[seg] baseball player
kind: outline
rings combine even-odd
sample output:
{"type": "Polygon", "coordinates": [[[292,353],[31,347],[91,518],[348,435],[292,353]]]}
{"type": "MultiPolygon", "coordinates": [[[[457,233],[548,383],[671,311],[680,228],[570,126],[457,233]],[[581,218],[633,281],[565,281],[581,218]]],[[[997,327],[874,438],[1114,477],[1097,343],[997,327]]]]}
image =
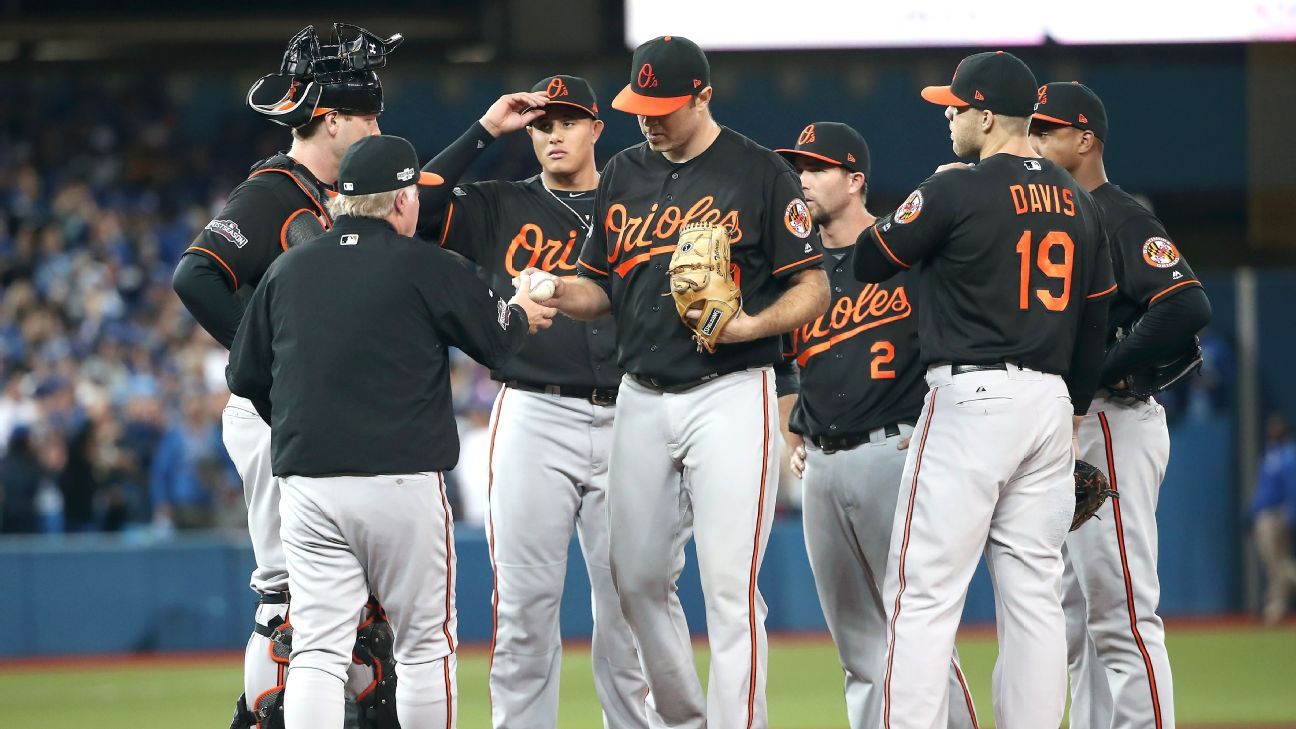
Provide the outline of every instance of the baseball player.
{"type": "MultiPolygon", "coordinates": [[[[248,105],[262,116],[293,130],[291,149],[255,164],[248,179],[235,188],[223,208],[183,254],[172,279],[175,291],[198,323],[226,348],[231,347],[247,301],[275,259],[291,247],[318,236],[333,223],[325,205],[344,153],[356,140],[379,133],[377,117],[383,110],[382,87],[375,70],[401,41],[399,34],[384,40],[354,26],[335,24],[336,44],[321,46],[312,25],[291,38],[279,73],[261,78],[248,94],[248,105]],[[364,57],[347,52],[360,44],[370,49],[364,57]]],[[[270,468],[271,432],[250,401],[233,393],[223,413],[223,441],[242,479],[256,567],[249,583],[260,599],[245,656],[244,685],[232,726],[269,726],[281,720],[280,711],[287,662],[289,583],[280,537],[279,490],[270,468]]],[[[370,709],[381,712],[382,700],[394,686],[381,680],[381,672],[356,663],[353,669],[353,695],[371,698],[370,709]]]]}
{"type": "Polygon", "coordinates": [[[554,311],[529,301],[529,283],[509,302],[495,296],[459,258],[413,239],[420,206],[415,184],[440,184],[437,176],[419,172],[415,148],[399,137],[375,136],[360,140],[344,155],[338,175],[340,194],[328,203],[337,223],[329,232],[283,254],[267,272],[253,296],[231,350],[227,379],[231,390],[255,402],[273,424],[272,470],[281,480],[282,537],[292,593],[293,644],[283,718],[288,729],[342,729],[344,717],[344,690],[356,623],[370,593],[381,599],[393,629],[393,651],[401,667],[395,702],[402,727],[454,727],[456,723],[455,629],[453,525],[441,472],[454,467],[459,453],[449,382],[449,345],[493,367],[519,350],[527,332],[547,327],[554,311]]]}
{"type": "Polygon", "coordinates": [[[650,727],[766,727],[766,608],[756,582],[771,523],[777,485],[778,415],[771,365],[781,359],[780,335],[812,320],[829,304],[819,242],[792,170],[779,156],[713,121],[708,61],[699,46],[680,36],[663,36],[644,43],[634,51],[629,85],[613,100],[613,108],[637,115],[646,141],[617,154],[604,168],[596,199],[593,229],[580,254],[578,277],[562,279],[552,304],[577,319],[590,320],[612,312],[616,320],[619,361],[625,372],[618,395],[618,416],[613,428],[608,501],[612,578],[638,646],[647,684],[650,727]],[[723,226],[729,235],[733,278],[740,283],[743,308],[720,332],[715,352],[703,352],[672,303],[666,271],[682,229],[693,222],[723,226]],[[683,549],[690,537],[695,537],[711,651],[709,695],[705,697],[693,661],[687,626],[674,586],[683,566],[683,549]]]}
{"type": "MultiPolygon", "coordinates": [[[[800,368],[800,392],[791,416],[791,429],[805,440],[792,449],[791,468],[804,479],[802,510],[806,545],[821,605],[844,671],[847,712],[852,729],[878,727],[881,719],[883,674],[886,654],[886,614],[881,592],[906,446],[927,390],[918,356],[917,294],[906,272],[881,283],[860,284],[852,272],[856,240],[876,219],[865,207],[871,160],[866,140],[850,126],[835,122],[814,122],[803,129],[794,148],[776,150],[798,169],[805,199],[822,240],[833,305],[814,321],[793,330],[790,353],[800,368]]],[[[949,727],[977,727],[971,696],[955,658],[950,665],[949,727]]]]}
{"type": "Polygon", "coordinates": [[[889,625],[882,726],[931,729],[945,725],[948,709],[947,674],[967,587],[983,551],[995,588],[999,643],[994,706],[998,727],[1059,727],[1065,707],[1066,638],[1061,604],[1062,545],[1074,513],[1073,417],[1085,414],[1097,384],[1108,298],[1114,289],[1110,260],[1093,201],[1068,173],[1033,152],[1027,133],[1037,85],[1029,68],[1012,54],[992,52],[970,55],[959,64],[950,85],[923,89],[923,99],[946,107],[955,155],[979,158],[976,164],[938,172],[861,236],[855,250],[854,271],[863,282],[882,282],[899,271],[916,268],[919,296],[919,350],[929,386],[903,471],[883,590],[889,625]]]}
{"type": "Polygon", "coordinates": [[[1071,726],[1163,729],[1174,726],[1173,686],[1162,621],[1156,612],[1159,600],[1156,507],[1169,456],[1169,438],[1164,411],[1147,390],[1139,391],[1143,381],[1167,375],[1170,379],[1150,383],[1157,391],[1185,374],[1186,369],[1164,366],[1179,359],[1192,368],[1201,362],[1195,334],[1209,323],[1211,311],[1205,291],[1159,220],[1125,191],[1108,181],[1102,159],[1109,126],[1105,107],[1093,91],[1080,83],[1050,83],[1038,90],[1030,140],[1041,155],[1069,171],[1092,196],[1109,239],[1117,289],[1108,316],[1107,353],[1102,363],[1099,391],[1078,431],[1080,458],[1104,470],[1115,494],[1092,519],[1067,537],[1064,588],[1072,695],[1071,726]]]}
{"type": "MultiPolygon", "coordinates": [[[[615,325],[609,315],[588,323],[559,317],[551,328],[529,340],[519,354],[491,372],[503,384],[490,420],[488,537],[495,579],[492,607],[494,620],[490,658],[490,692],[494,727],[551,727],[557,725],[561,655],[559,611],[573,524],[578,528],[590,580],[594,621],[592,647],[595,683],[608,727],[646,727],[645,685],[633,641],[613,588],[608,561],[607,468],[620,372],[615,359],[615,325]]],[[[584,79],[559,74],[541,80],[531,91],[542,96],[544,113],[526,127],[543,172],[522,182],[492,181],[457,186],[440,225],[423,227],[443,246],[481,265],[493,290],[512,293],[512,280],[530,266],[557,276],[574,272],[580,245],[591,227],[597,178],[594,148],[603,128],[594,92],[584,79]]],[[[455,181],[498,132],[478,123],[424,168],[455,181]]]]}

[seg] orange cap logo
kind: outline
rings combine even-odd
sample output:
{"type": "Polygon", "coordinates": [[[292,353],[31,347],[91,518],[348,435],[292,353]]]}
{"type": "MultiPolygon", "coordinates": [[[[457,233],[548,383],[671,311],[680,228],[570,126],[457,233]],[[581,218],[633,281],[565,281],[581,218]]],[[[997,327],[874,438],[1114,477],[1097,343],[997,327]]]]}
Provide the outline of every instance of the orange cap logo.
{"type": "Polygon", "coordinates": [[[1081,124],[1082,123],[1087,124],[1088,120],[1086,116],[1082,113],[1081,112],[1078,116],[1078,119],[1081,124]]]}
{"type": "Polygon", "coordinates": [[[640,88],[652,88],[658,85],[657,78],[654,73],[651,64],[645,63],[638,72],[637,83],[640,88]]]}
{"type": "Polygon", "coordinates": [[[1045,85],[1039,87],[1037,93],[1037,103],[1041,105],[1047,104],[1047,86],[1045,85]]]}
{"type": "Polygon", "coordinates": [[[855,163],[858,161],[857,160],[853,154],[848,152],[846,156],[847,161],[851,163],[855,163]]]}
{"type": "Polygon", "coordinates": [[[975,100],[980,101],[984,101],[985,99],[981,92],[979,90],[975,90],[974,95],[975,100]]]}
{"type": "Polygon", "coordinates": [[[554,77],[549,83],[546,89],[546,96],[551,99],[569,95],[568,88],[561,78],[554,77]]]}
{"type": "Polygon", "coordinates": [[[809,124],[803,129],[798,138],[797,143],[799,145],[803,145],[809,143],[813,143],[815,140],[815,131],[814,124],[809,124]]]}

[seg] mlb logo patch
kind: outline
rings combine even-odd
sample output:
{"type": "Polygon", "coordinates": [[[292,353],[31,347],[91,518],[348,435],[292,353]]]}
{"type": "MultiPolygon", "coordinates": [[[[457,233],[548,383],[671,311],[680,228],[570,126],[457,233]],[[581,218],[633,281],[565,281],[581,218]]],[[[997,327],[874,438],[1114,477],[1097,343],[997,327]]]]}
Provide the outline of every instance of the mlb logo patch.
{"type": "Polygon", "coordinates": [[[352,246],[357,245],[359,237],[358,234],[346,234],[340,237],[340,245],[345,246],[352,246]]]}
{"type": "Polygon", "coordinates": [[[342,187],[343,191],[354,191],[354,184],[350,182],[343,182],[342,187]]]}

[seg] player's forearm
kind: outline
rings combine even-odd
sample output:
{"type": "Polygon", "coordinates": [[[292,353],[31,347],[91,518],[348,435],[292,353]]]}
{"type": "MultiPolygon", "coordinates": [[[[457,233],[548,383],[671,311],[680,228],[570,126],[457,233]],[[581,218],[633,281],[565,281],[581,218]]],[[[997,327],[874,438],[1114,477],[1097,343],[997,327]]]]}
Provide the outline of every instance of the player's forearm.
{"type": "Polygon", "coordinates": [[[1080,416],[1086,414],[1099,383],[1107,326],[1108,300],[1087,301],[1082,312],[1069,369],[1065,380],[1073,406],[1073,415],[1080,416]]]}
{"type": "Polygon", "coordinates": [[[590,280],[576,276],[569,276],[563,278],[562,295],[546,302],[571,318],[584,321],[600,318],[611,313],[611,303],[607,293],[601,286],[590,280]]]}
{"type": "Polygon", "coordinates": [[[1100,383],[1112,384],[1131,374],[1170,360],[1179,354],[1196,333],[1210,323],[1211,309],[1207,296],[1202,288],[1196,286],[1174,293],[1148,310],[1132,328],[1131,332],[1108,351],[1103,362],[1100,383]]]}
{"type": "Polygon", "coordinates": [[[750,317],[746,339],[753,340],[783,334],[812,321],[827,310],[830,303],[829,288],[825,272],[820,267],[797,273],[792,285],[768,308],[750,317]]]}
{"type": "Polygon", "coordinates": [[[858,237],[855,247],[853,263],[853,272],[857,280],[866,283],[878,283],[888,280],[902,269],[884,255],[875,242],[872,228],[868,228],[858,237]]]}
{"type": "Polygon", "coordinates": [[[239,300],[230,289],[226,277],[209,258],[200,254],[187,254],[182,256],[173,275],[173,288],[186,308],[201,327],[226,349],[231,347],[244,311],[239,300]]]}
{"type": "Polygon", "coordinates": [[[428,238],[439,238],[443,221],[445,209],[453,194],[453,190],[471,165],[495,139],[480,122],[475,122],[467,131],[438,154],[423,167],[423,171],[432,172],[443,178],[445,182],[441,185],[420,188],[420,209],[418,231],[421,236],[428,238]]]}

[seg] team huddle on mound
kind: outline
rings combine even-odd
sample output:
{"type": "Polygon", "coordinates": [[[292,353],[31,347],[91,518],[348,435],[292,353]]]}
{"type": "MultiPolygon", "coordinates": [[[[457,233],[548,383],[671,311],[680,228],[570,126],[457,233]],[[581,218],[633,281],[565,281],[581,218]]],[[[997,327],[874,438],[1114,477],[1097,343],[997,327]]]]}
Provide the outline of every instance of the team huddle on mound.
{"type": "Polygon", "coordinates": [[[244,482],[257,567],[250,586],[260,595],[233,727],[344,727],[349,696],[363,728],[456,726],[455,538],[442,474],[459,462],[446,350],[454,346],[488,367],[501,386],[490,420],[488,537],[494,577],[489,686],[494,727],[556,727],[561,653],[558,613],[572,528],[578,529],[592,588],[594,681],[607,727],[766,727],[767,611],[757,580],[770,530],[782,454],[803,483],[806,544],[821,605],[844,669],[846,711],[851,727],[978,727],[954,643],[968,585],[983,555],[995,587],[999,642],[993,701],[997,726],[1037,729],[1061,725],[1070,681],[1072,727],[1174,727],[1172,683],[1158,608],[1155,505],[1170,450],[1164,415],[1153,396],[1194,371],[1201,361],[1195,336],[1211,316],[1204,290],[1158,220],[1103,172],[1108,116],[1096,93],[1078,82],[1039,84],[1026,64],[1007,52],[976,53],[960,63],[949,86],[923,88],[922,98],[944,108],[958,162],[939,168],[892,213],[877,218],[867,209],[870,151],[861,133],[841,122],[812,121],[788,147],[770,151],[713,119],[710,64],[689,39],[663,35],[638,47],[614,109],[635,116],[645,139],[596,169],[594,149],[605,125],[594,92],[583,78],[556,74],[498,100],[463,135],[423,166],[408,141],[379,133],[382,91],[376,72],[401,41],[339,23],[329,46],[309,27],[291,40],[279,72],[256,82],[247,103],[292,132],[292,148],[258,164],[179,262],[174,289],[200,324],[231,351],[223,438],[244,482]],[[457,184],[485,147],[517,130],[527,133],[542,172],[527,180],[457,184]],[[712,660],[706,692],[695,668],[687,623],[675,589],[690,539],[697,552],[712,660]]]}

